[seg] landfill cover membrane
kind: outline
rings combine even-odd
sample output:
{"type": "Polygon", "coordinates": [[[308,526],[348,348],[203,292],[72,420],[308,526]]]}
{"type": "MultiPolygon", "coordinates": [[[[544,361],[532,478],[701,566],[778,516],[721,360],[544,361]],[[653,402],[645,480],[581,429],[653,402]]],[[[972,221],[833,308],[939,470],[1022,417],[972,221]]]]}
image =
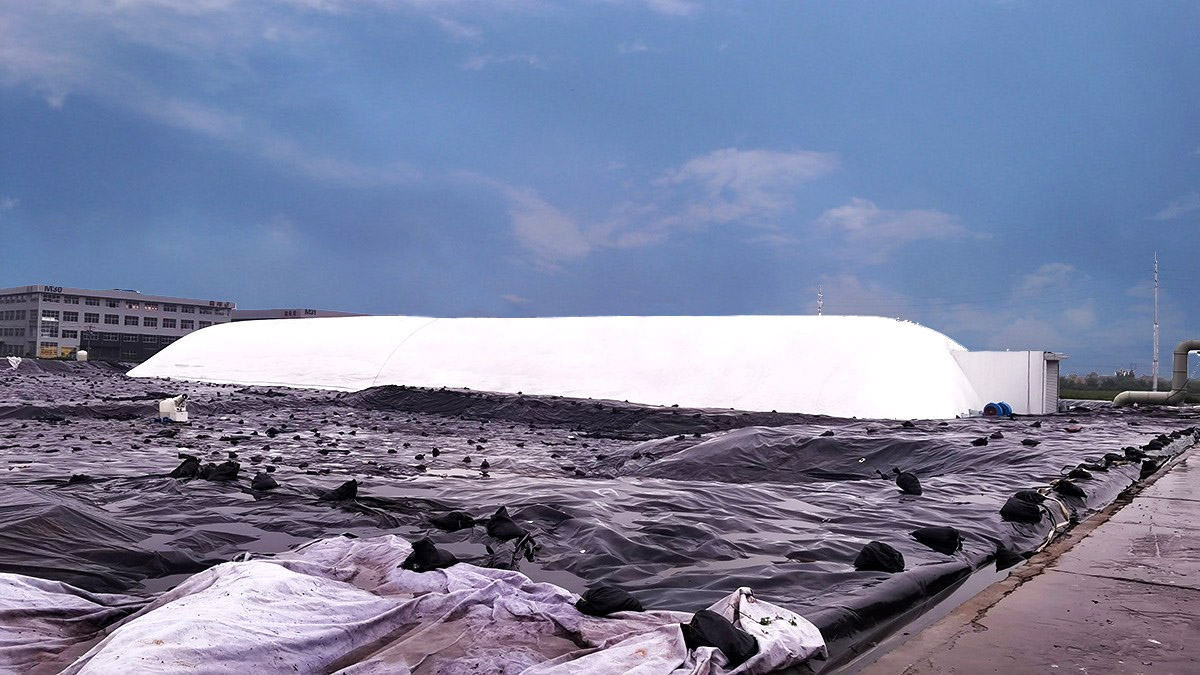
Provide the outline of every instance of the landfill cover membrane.
{"type": "Polygon", "coordinates": [[[1088,402],[1059,415],[990,419],[884,421],[776,413],[647,406],[622,402],[389,386],[349,393],[128,378],[119,364],[24,361],[0,373],[0,672],[144,672],[557,673],[579,672],[708,673],[828,672],[844,665],[954,592],[972,575],[1014,565],[1197,442],[1197,412],[1188,408],[1119,408],[1088,402]],[[157,423],[158,400],[187,393],[190,425],[157,423]]]}

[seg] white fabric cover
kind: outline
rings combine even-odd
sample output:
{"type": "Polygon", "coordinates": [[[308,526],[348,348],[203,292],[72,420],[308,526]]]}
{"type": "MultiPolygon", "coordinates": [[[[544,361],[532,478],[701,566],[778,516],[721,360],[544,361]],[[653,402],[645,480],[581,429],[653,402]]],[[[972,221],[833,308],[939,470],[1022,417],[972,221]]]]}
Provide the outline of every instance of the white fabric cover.
{"type": "Polygon", "coordinates": [[[0,606],[7,620],[0,634],[0,671],[23,671],[39,660],[43,671],[70,673],[339,673],[343,674],[498,673],[545,675],[564,673],[673,673],[678,674],[765,673],[826,654],[818,629],[798,615],[754,598],[745,588],[710,607],[759,639],[760,653],[734,671],[723,670],[724,655],[709,647],[688,653],[678,623],[690,620],[690,614],[674,612],[621,613],[605,619],[586,616],[574,609],[575,595],[553,585],[534,583],[520,573],[458,564],[448,569],[420,574],[397,567],[412,550],[408,542],[390,535],[366,539],[323,539],[283,555],[223,564],[197,574],[108,630],[108,634],[72,663],[62,655],[74,643],[94,642],[98,620],[135,600],[118,596],[91,596],[65,585],[0,574],[0,606]]]}
{"type": "Polygon", "coordinates": [[[166,377],[210,382],[307,387],[352,391],[383,384],[461,388],[488,391],[626,400],[646,404],[825,414],[843,417],[900,418],[950,418],[982,405],[980,398],[950,352],[964,348],[942,334],[913,323],[878,317],[806,316],[490,318],[439,319],[399,316],[374,316],[279,320],[258,320],[216,325],[188,334],[128,373],[135,377],[166,377]]]}

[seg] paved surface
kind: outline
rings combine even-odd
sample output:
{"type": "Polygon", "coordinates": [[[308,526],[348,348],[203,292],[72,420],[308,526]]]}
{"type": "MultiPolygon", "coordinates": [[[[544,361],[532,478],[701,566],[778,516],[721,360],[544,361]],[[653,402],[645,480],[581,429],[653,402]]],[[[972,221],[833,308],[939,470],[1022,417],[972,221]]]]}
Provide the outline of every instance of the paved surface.
{"type": "Polygon", "coordinates": [[[1200,451],[1193,450],[1131,501],[1077,527],[1068,537],[1037,556],[1003,580],[861,671],[864,675],[950,673],[1091,673],[1165,673],[1200,674],[1200,451]]]}

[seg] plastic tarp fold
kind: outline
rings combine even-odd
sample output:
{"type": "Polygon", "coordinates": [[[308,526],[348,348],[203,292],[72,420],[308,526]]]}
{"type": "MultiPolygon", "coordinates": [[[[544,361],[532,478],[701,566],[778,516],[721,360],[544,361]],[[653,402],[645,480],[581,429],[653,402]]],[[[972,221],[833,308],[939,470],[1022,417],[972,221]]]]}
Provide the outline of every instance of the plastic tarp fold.
{"type": "Polygon", "coordinates": [[[398,567],[412,550],[407,541],[390,535],[366,539],[338,538],[320,540],[281,555],[221,564],[191,577],[147,603],[130,597],[89,595],[64,584],[0,574],[0,609],[9,620],[0,632],[0,670],[19,670],[40,659],[43,671],[76,674],[121,672],[276,673],[525,673],[529,675],[568,673],[673,673],[677,674],[764,673],[827,655],[819,629],[798,615],[755,598],[744,588],[709,607],[758,639],[760,652],[733,672],[723,668],[724,656],[711,647],[687,651],[679,625],[691,616],[680,612],[623,612],[604,618],[586,616],[573,607],[577,596],[556,586],[533,582],[520,573],[459,564],[444,570],[416,574],[398,567]],[[146,603],[133,615],[122,618],[140,603],[146,603]]]}

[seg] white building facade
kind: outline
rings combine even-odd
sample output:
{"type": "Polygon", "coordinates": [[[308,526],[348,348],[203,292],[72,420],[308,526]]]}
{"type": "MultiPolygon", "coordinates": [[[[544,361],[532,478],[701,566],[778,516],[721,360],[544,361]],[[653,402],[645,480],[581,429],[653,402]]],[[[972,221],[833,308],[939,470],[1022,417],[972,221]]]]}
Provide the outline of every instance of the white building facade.
{"type": "Polygon", "coordinates": [[[143,361],[184,335],[209,326],[229,322],[236,304],[230,301],[150,295],[131,290],[97,290],[45,285],[32,285],[0,289],[0,356],[10,355],[43,358],[72,358],[78,349],[87,349],[90,358],[108,360],[143,361]]]}

